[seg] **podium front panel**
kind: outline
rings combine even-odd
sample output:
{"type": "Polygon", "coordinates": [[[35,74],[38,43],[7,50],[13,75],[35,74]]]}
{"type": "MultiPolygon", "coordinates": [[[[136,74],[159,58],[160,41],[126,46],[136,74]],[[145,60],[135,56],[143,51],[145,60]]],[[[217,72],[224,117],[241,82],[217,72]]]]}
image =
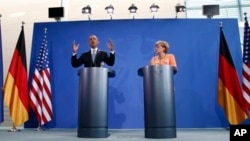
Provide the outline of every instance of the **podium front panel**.
{"type": "MultiPolygon", "coordinates": [[[[106,137],[108,136],[107,129],[107,103],[108,85],[108,81],[109,73],[111,73],[109,69],[105,68],[97,67],[93,67],[91,68],[85,68],[79,71],[79,94],[78,115],[78,137],[106,137]]],[[[111,75],[109,76],[113,76],[115,75],[111,75]]]]}
{"type": "Polygon", "coordinates": [[[145,137],[150,138],[172,138],[176,137],[176,125],[175,108],[174,85],[173,75],[174,71],[172,67],[167,65],[157,65],[155,66],[147,66],[138,70],[138,74],[143,77],[144,100],[144,109],[145,131],[145,137]]]}

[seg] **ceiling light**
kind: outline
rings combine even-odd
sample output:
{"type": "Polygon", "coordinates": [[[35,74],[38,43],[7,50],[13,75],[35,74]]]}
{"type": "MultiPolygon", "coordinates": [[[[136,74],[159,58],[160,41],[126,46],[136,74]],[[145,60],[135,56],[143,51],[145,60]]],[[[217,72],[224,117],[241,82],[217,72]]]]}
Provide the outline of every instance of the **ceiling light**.
{"type": "Polygon", "coordinates": [[[181,12],[185,12],[186,11],[186,7],[184,5],[180,5],[179,3],[175,6],[176,12],[176,13],[181,12]]]}
{"type": "Polygon", "coordinates": [[[105,11],[106,10],[108,14],[113,14],[114,10],[114,7],[112,5],[108,5],[110,6],[105,7],[105,11]]]}
{"type": "Polygon", "coordinates": [[[133,4],[127,9],[131,12],[129,13],[136,13],[136,12],[138,8],[133,4]]]}
{"type": "Polygon", "coordinates": [[[82,13],[85,14],[91,14],[91,8],[88,4],[87,6],[82,8],[82,13]]]}
{"type": "Polygon", "coordinates": [[[156,5],[153,3],[150,7],[151,12],[157,12],[160,7],[157,5],[156,5]]]}
{"type": "Polygon", "coordinates": [[[82,12],[83,14],[87,14],[88,16],[89,21],[90,20],[91,8],[88,4],[87,6],[82,8],[82,12]]]}

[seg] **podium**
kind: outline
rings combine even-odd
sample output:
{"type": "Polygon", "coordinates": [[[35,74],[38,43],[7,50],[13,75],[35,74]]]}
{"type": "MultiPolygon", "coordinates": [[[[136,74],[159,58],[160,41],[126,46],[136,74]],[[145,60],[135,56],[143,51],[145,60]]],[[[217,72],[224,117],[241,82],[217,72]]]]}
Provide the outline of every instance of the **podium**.
{"type": "Polygon", "coordinates": [[[168,65],[158,65],[154,66],[148,66],[138,69],[138,75],[143,77],[144,100],[144,114],[145,128],[144,132],[145,134],[145,138],[176,138],[176,124],[175,107],[174,84],[173,80],[173,76],[176,72],[174,68],[168,65]]]}
{"type": "Polygon", "coordinates": [[[77,136],[83,138],[103,138],[108,137],[107,121],[107,105],[108,97],[107,99],[108,89],[108,78],[111,77],[115,77],[115,72],[107,68],[99,67],[92,67],[88,68],[84,68],[78,71],[79,79],[79,90],[78,113],[78,131],[77,136]]]}

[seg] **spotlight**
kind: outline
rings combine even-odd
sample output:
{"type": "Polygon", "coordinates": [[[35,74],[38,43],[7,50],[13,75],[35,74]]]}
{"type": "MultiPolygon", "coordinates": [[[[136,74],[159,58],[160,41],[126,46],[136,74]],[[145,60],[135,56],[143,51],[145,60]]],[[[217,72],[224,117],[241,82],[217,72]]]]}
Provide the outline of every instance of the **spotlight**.
{"type": "Polygon", "coordinates": [[[82,8],[82,12],[83,14],[87,14],[88,16],[89,21],[90,20],[91,8],[88,4],[87,6],[82,8]]]}
{"type": "Polygon", "coordinates": [[[129,13],[136,13],[136,12],[138,8],[133,4],[127,9],[131,12],[129,13]]]}
{"type": "Polygon", "coordinates": [[[112,5],[108,5],[110,6],[105,7],[105,11],[106,10],[108,14],[113,14],[114,10],[114,7],[112,5]]]}
{"type": "Polygon", "coordinates": [[[91,8],[88,4],[87,6],[82,8],[82,13],[85,14],[91,14],[91,8]]]}
{"type": "Polygon", "coordinates": [[[156,5],[153,3],[150,7],[151,12],[157,12],[160,7],[157,5],[156,5]]]}
{"type": "Polygon", "coordinates": [[[181,12],[185,12],[186,11],[186,7],[184,5],[180,5],[179,2],[175,7],[176,13],[181,12]]]}
{"type": "Polygon", "coordinates": [[[180,5],[179,2],[175,7],[176,14],[176,18],[177,18],[177,14],[180,12],[185,12],[186,11],[186,7],[184,5],[180,5]]]}
{"type": "Polygon", "coordinates": [[[107,12],[107,14],[109,14],[112,21],[112,15],[114,11],[114,7],[110,4],[109,6],[105,7],[105,9],[107,12]]]}

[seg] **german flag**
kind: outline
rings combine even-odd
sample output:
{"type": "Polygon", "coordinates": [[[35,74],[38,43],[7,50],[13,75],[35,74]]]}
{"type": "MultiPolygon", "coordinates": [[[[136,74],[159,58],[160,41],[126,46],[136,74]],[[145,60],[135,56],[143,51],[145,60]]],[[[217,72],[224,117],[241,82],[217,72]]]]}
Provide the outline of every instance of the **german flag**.
{"type": "Polygon", "coordinates": [[[14,126],[16,127],[22,124],[26,121],[27,121],[29,117],[28,112],[28,90],[27,71],[26,56],[25,41],[23,25],[17,42],[17,43],[16,47],[14,51],[9,69],[4,85],[4,101],[7,106],[8,106],[10,113],[11,118],[14,126]]]}
{"type": "Polygon", "coordinates": [[[222,27],[220,29],[220,43],[219,56],[218,87],[218,102],[219,104],[223,109],[225,113],[226,117],[231,125],[234,125],[239,124],[243,121],[248,118],[247,110],[244,99],[243,99],[241,86],[238,77],[231,55],[223,32],[222,27]]]}

